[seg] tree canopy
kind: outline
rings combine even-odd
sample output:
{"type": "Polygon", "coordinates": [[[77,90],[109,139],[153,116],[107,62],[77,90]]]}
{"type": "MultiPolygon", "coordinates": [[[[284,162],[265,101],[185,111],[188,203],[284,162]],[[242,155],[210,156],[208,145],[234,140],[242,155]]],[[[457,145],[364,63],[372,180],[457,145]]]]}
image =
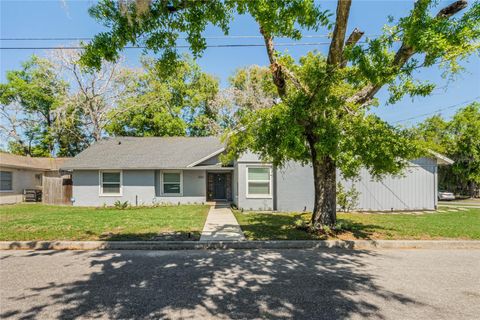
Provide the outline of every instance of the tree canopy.
{"type": "Polygon", "coordinates": [[[389,103],[394,103],[406,96],[425,96],[432,92],[435,84],[415,79],[416,70],[438,64],[448,74],[461,71],[459,61],[478,51],[480,44],[480,5],[476,1],[467,9],[467,0],[460,0],[438,9],[440,2],[431,0],[417,0],[408,15],[398,19],[391,18],[378,37],[365,39],[365,44],[358,43],[364,33],[355,27],[347,38],[351,0],[339,0],[334,18],[318,2],[297,0],[246,1],[242,0],[208,1],[124,1],[118,4],[112,0],[102,0],[90,10],[91,15],[106,26],[108,31],[98,34],[88,46],[81,60],[90,66],[99,67],[101,58],[114,61],[126,44],[141,45],[155,52],[161,52],[161,61],[168,65],[174,64],[177,55],[176,42],[181,34],[185,34],[194,58],[200,55],[207,46],[203,33],[207,25],[218,26],[226,35],[230,23],[236,14],[249,14],[257,24],[265,43],[271,78],[280,99],[271,108],[260,108],[243,114],[238,127],[228,138],[228,154],[234,156],[248,149],[279,166],[291,160],[311,164],[313,169],[315,196],[312,226],[317,231],[325,225],[334,226],[336,221],[336,168],[345,176],[355,176],[361,166],[366,167],[375,177],[387,173],[399,173],[409,159],[419,155],[419,151],[408,131],[393,127],[371,113],[371,107],[379,104],[375,96],[382,87],[389,88],[389,103]],[[333,29],[328,53],[311,52],[296,61],[287,53],[280,53],[275,48],[274,38],[279,36],[300,39],[304,30],[318,30],[323,27],[333,29]],[[456,15],[465,9],[463,15],[456,15]]]}
{"type": "Polygon", "coordinates": [[[185,56],[181,61],[177,61],[174,68],[165,68],[150,58],[143,59],[143,71],[138,76],[133,88],[134,94],[127,99],[123,100],[117,109],[110,111],[110,122],[106,129],[109,134],[129,136],[180,136],[184,135],[201,136],[215,134],[219,132],[217,124],[217,111],[213,106],[219,90],[218,80],[212,76],[201,71],[198,65],[189,57],[185,56]]]}
{"type": "Polygon", "coordinates": [[[443,119],[439,114],[426,119],[412,130],[417,138],[428,148],[446,155],[455,161],[453,165],[440,168],[439,173],[439,181],[442,188],[456,192],[466,194],[473,196],[480,185],[480,103],[475,102],[459,110],[452,119],[448,121],[443,119]]]}
{"type": "Polygon", "coordinates": [[[62,98],[65,94],[68,86],[55,72],[53,64],[49,61],[33,55],[29,60],[23,63],[20,70],[6,72],[6,83],[0,84],[0,99],[3,121],[1,129],[5,138],[9,140],[9,148],[16,153],[38,156],[48,156],[54,154],[56,135],[52,129],[55,119],[53,112],[61,103],[62,98]]]}

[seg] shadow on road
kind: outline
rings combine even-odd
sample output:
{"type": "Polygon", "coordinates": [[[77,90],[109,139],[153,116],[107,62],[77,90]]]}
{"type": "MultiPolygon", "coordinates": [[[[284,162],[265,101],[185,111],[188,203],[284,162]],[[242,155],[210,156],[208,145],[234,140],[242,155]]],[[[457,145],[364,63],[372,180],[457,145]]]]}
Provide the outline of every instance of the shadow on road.
{"type": "Polygon", "coordinates": [[[261,318],[344,319],[354,314],[363,317],[384,318],[379,310],[379,301],[395,301],[401,304],[414,303],[408,297],[390,292],[376,285],[374,276],[368,272],[369,268],[365,263],[375,252],[359,251],[317,250],[249,251],[236,250],[232,251],[194,251],[172,252],[145,251],[85,252],[89,265],[85,270],[89,271],[88,279],[65,283],[48,283],[44,286],[29,288],[26,293],[32,295],[28,310],[12,309],[3,309],[1,317],[11,317],[17,319],[43,319],[42,313],[52,308],[58,311],[55,317],[59,319],[93,318],[97,317],[146,319],[171,318],[201,319],[211,317],[245,319],[261,318]],[[38,294],[45,296],[43,300],[34,298],[38,294]]]}

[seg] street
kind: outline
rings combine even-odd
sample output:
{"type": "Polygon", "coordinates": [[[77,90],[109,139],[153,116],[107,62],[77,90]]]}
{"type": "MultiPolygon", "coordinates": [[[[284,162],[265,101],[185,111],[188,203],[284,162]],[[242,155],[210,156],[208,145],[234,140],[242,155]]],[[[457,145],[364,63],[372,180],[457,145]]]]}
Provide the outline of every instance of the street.
{"type": "Polygon", "coordinates": [[[480,312],[480,250],[378,250],[374,251],[332,250],[234,250],[230,251],[6,251],[0,252],[1,274],[0,318],[5,319],[208,319],[246,319],[269,318],[328,319],[478,319],[480,312]]]}

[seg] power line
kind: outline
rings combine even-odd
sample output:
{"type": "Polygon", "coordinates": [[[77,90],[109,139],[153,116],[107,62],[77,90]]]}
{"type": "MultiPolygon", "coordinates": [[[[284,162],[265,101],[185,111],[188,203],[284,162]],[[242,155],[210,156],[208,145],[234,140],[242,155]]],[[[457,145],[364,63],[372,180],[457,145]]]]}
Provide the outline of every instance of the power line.
{"type": "MultiPolygon", "coordinates": [[[[93,37],[8,37],[4,38],[0,38],[0,41],[64,41],[93,40],[93,37]]],[[[224,36],[207,36],[203,38],[210,40],[233,39],[263,39],[263,36],[259,35],[228,35],[224,36]]],[[[331,36],[328,34],[323,34],[321,35],[303,35],[302,38],[308,38],[312,39],[319,38],[328,38],[331,36]]],[[[185,37],[179,37],[178,39],[184,40],[188,39],[185,37]]],[[[279,38],[284,38],[284,39],[289,37],[276,37],[279,38]]]]}
{"type": "MultiPolygon", "coordinates": [[[[41,47],[0,47],[0,50],[62,50],[72,50],[83,49],[83,46],[43,46],[41,47]]],[[[206,45],[207,48],[230,48],[247,47],[265,47],[265,44],[215,44],[213,45],[206,45]]],[[[303,46],[313,46],[330,45],[330,42],[307,42],[305,43],[277,43],[274,45],[280,47],[284,47],[288,46],[290,47],[303,46]]],[[[122,49],[149,49],[148,47],[144,46],[126,46],[122,49]]],[[[189,45],[176,45],[175,48],[189,48],[189,45]]],[[[358,42],[361,43],[366,43],[364,42],[358,42]]]]}
{"type": "Polygon", "coordinates": [[[464,101],[463,102],[448,106],[440,108],[434,111],[427,113],[400,120],[391,123],[394,124],[407,121],[412,120],[423,117],[438,113],[445,110],[454,108],[456,107],[465,105],[465,104],[473,102],[479,99],[480,99],[480,96],[477,96],[472,99],[464,101]]]}

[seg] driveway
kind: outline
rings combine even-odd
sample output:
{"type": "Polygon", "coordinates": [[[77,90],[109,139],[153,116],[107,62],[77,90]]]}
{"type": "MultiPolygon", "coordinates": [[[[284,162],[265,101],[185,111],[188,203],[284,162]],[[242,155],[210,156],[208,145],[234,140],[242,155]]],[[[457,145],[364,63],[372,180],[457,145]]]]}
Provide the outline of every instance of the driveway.
{"type": "Polygon", "coordinates": [[[236,250],[232,251],[49,251],[39,252],[5,251],[0,254],[1,272],[0,317],[8,319],[127,319],[230,319],[285,318],[312,319],[477,319],[480,312],[480,250],[388,250],[366,251],[316,250],[236,250]]]}

